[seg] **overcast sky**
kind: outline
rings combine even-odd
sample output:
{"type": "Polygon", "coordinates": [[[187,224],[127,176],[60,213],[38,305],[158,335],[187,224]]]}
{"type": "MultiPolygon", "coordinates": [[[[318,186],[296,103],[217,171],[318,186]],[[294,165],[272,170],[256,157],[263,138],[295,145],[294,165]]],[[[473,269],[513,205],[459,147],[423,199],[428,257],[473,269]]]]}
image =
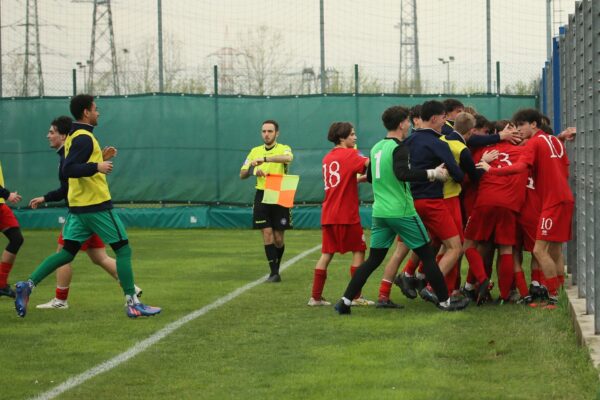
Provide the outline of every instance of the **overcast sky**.
{"type": "MultiPolygon", "coordinates": [[[[298,72],[304,67],[319,68],[319,0],[162,0],[164,34],[172,48],[164,50],[177,53],[184,71],[209,79],[215,57],[209,56],[225,46],[235,48],[247,31],[263,24],[283,35],[282,57],[289,61],[289,72],[298,72]]],[[[460,88],[486,88],[486,67],[485,0],[417,0],[417,13],[421,75],[429,90],[442,90],[446,77],[446,67],[437,59],[452,56],[456,59],[450,66],[450,78],[460,88]]],[[[399,30],[394,27],[400,20],[400,0],[325,0],[325,43],[326,65],[350,73],[354,64],[358,64],[364,72],[388,85],[397,80],[399,60],[399,30]]],[[[501,61],[502,86],[520,81],[528,82],[538,77],[546,57],[546,0],[492,0],[492,62],[501,61]]],[[[47,95],[64,95],[70,93],[70,72],[76,62],[89,59],[92,19],[92,2],[65,0],[39,0],[43,68],[47,95]]],[[[150,57],[156,57],[157,27],[156,0],[112,0],[115,37],[118,59],[132,74],[142,68],[137,61],[144,51],[155,51],[150,57]]],[[[13,60],[24,53],[25,0],[0,0],[2,15],[2,53],[5,91],[10,87],[20,83],[22,70],[13,60]]],[[[554,31],[574,9],[574,0],[554,0],[554,31]]]]}

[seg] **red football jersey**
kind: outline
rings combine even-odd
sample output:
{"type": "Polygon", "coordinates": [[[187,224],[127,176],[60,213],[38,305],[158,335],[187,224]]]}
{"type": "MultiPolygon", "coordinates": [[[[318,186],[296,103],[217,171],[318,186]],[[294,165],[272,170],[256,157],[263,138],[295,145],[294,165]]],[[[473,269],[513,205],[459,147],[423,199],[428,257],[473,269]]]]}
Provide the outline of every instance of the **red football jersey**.
{"type": "Polygon", "coordinates": [[[324,183],[325,197],[322,208],[321,224],[354,224],[360,222],[357,174],[364,173],[367,157],[362,156],[356,149],[350,148],[342,148],[336,147],[329,152],[323,159],[322,164],[322,168],[324,183]]]}
{"type": "Polygon", "coordinates": [[[568,183],[568,175],[569,161],[564,146],[561,141],[554,136],[546,134],[540,130],[526,143],[522,156],[519,160],[530,166],[532,172],[531,174],[535,185],[535,189],[542,203],[541,209],[546,209],[562,202],[574,202],[574,198],[568,183]]]}
{"type": "MultiPolygon", "coordinates": [[[[527,182],[527,171],[522,173],[511,175],[501,176],[484,173],[479,183],[478,193],[475,208],[483,206],[494,206],[506,208],[517,212],[520,211],[525,200],[525,190],[527,182]]],[[[500,168],[512,165],[519,160],[525,147],[519,147],[507,142],[501,142],[494,145],[485,147],[486,151],[498,150],[499,154],[497,159],[489,163],[492,168],[500,168]]]]}

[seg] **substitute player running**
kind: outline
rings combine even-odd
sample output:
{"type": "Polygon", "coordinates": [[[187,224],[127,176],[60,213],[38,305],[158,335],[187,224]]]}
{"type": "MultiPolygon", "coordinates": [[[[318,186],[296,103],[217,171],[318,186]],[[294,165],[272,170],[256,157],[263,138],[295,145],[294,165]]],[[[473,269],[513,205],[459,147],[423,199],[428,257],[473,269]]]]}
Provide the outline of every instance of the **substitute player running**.
{"type": "MultiPolygon", "coordinates": [[[[72,119],[67,116],[61,116],[56,118],[51,122],[47,137],[51,148],[55,149],[59,159],[59,176],[60,187],[47,193],[43,196],[33,198],[28,205],[33,209],[46,202],[58,202],[67,199],[68,191],[68,178],[64,175],[63,168],[65,157],[64,143],[72,127],[72,119]]],[[[94,233],[82,246],[81,250],[86,252],[91,261],[102,268],[112,277],[118,281],[115,259],[107,255],[105,245],[98,235],[94,233]]],[[[68,298],[70,285],[72,277],[72,268],[69,263],[56,269],[57,285],[54,298],[48,302],[35,306],[40,309],[69,309],[68,298]]],[[[104,161],[108,161],[116,155],[116,149],[112,147],[105,147],[102,152],[104,161]]],[[[58,252],[64,247],[64,240],[61,232],[58,239],[58,252]]],[[[141,289],[136,286],[136,295],[141,296],[141,289]]]]}
{"type": "Polygon", "coordinates": [[[112,162],[103,160],[102,150],[93,132],[100,116],[93,96],[83,94],[72,97],[70,104],[70,111],[77,121],[73,125],[70,133],[65,142],[65,160],[63,172],[69,179],[68,199],[69,211],[63,230],[64,244],[63,249],[47,258],[36,268],[27,281],[17,283],[15,305],[18,316],[25,317],[30,294],[33,288],[59,267],[72,261],[85,241],[95,233],[106,243],[111,246],[116,255],[117,273],[126,298],[126,315],[132,318],[156,315],[162,310],[157,307],[146,306],[139,301],[135,292],[134,278],[131,263],[131,250],[125,228],[118,215],[113,212],[113,206],[105,174],[112,172],[112,162]]]}
{"type": "Polygon", "coordinates": [[[246,179],[253,174],[257,177],[253,211],[253,229],[261,229],[266,256],[270,270],[270,274],[266,282],[274,283],[281,282],[279,271],[281,260],[285,249],[284,238],[285,230],[292,228],[290,209],[279,205],[267,204],[262,203],[267,175],[272,174],[282,175],[287,174],[289,166],[293,159],[293,155],[290,147],[277,142],[279,135],[279,124],[274,120],[267,120],[262,123],[261,133],[264,144],[253,148],[247,156],[240,170],[240,179],[246,179]]]}

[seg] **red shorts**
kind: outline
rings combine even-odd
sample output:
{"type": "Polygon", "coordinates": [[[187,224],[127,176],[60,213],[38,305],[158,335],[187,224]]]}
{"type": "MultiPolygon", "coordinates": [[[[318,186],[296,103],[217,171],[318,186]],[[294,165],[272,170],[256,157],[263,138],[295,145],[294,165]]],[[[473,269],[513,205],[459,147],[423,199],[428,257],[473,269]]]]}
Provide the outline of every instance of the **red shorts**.
{"type": "Polygon", "coordinates": [[[19,224],[11,209],[4,203],[0,203],[0,231],[4,231],[10,228],[18,228],[19,224]]]}
{"type": "Polygon", "coordinates": [[[572,236],[572,218],[574,206],[574,203],[568,202],[570,203],[560,203],[550,208],[542,210],[538,223],[536,235],[536,240],[541,240],[553,242],[568,242],[572,236]]]}
{"type": "MultiPolygon", "coordinates": [[[[94,234],[82,244],[81,251],[85,251],[89,248],[103,248],[106,246],[98,235],[94,233],[94,234]]],[[[64,246],[64,241],[63,237],[62,232],[61,232],[58,239],[58,244],[62,246],[64,246]]]]}
{"type": "Polygon", "coordinates": [[[459,196],[452,197],[443,199],[448,209],[457,228],[461,241],[462,242],[464,237],[463,230],[463,222],[462,215],[461,204],[459,196]]]}
{"type": "Polygon", "coordinates": [[[459,236],[459,232],[444,199],[416,199],[414,202],[415,208],[425,226],[430,233],[430,237],[445,240],[455,236],[459,236]]]}
{"type": "Polygon", "coordinates": [[[532,253],[536,238],[536,233],[538,225],[539,215],[522,214],[523,213],[518,215],[517,222],[517,238],[518,242],[522,242],[524,250],[532,253]]]}
{"type": "Polygon", "coordinates": [[[477,197],[477,192],[476,188],[470,188],[463,192],[462,201],[464,212],[464,219],[468,220],[468,219],[473,211],[477,197]]]}
{"type": "Polygon", "coordinates": [[[366,245],[361,224],[358,223],[354,224],[342,224],[322,225],[322,254],[330,254],[339,253],[343,254],[347,252],[364,252],[366,249],[366,245]]]}
{"type": "Polygon", "coordinates": [[[479,242],[492,241],[496,244],[501,245],[517,245],[517,228],[517,216],[516,212],[506,208],[493,206],[482,206],[474,209],[467,223],[465,231],[465,238],[479,242]]]}

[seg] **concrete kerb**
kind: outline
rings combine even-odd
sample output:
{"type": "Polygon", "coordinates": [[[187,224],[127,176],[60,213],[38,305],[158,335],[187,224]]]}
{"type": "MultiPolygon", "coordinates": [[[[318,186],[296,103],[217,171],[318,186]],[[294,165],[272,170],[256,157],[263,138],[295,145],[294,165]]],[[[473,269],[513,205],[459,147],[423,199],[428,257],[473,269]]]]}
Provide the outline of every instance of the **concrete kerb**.
{"type": "Polygon", "coordinates": [[[578,298],[578,293],[577,286],[573,286],[569,280],[569,284],[566,290],[569,306],[569,312],[572,318],[574,326],[580,345],[587,346],[591,360],[598,373],[600,379],[600,335],[595,335],[594,330],[594,316],[590,314],[586,314],[586,302],[585,298],[578,298]]]}

